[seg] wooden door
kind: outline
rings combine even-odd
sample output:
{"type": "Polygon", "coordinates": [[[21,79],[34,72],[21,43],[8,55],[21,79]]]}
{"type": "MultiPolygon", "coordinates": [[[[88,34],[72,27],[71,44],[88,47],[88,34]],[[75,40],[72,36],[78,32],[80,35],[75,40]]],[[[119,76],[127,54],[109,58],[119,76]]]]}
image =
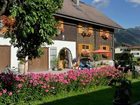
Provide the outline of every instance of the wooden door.
{"type": "Polygon", "coordinates": [[[10,66],[10,61],[11,47],[10,46],[2,45],[0,45],[0,72],[4,70],[4,68],[7,68],[5,67],[10,66]]]}
{"type": "Polygon", "coordinates": [[[36,72],[45,71],[49,69],[49,52],[48,48],[43,48],[44,52],[44,54],[39,58],[34,59],[30,61],[29,61],[28,65],[29,63],[29,67],[28,71],[31,72],[36,72]]]}

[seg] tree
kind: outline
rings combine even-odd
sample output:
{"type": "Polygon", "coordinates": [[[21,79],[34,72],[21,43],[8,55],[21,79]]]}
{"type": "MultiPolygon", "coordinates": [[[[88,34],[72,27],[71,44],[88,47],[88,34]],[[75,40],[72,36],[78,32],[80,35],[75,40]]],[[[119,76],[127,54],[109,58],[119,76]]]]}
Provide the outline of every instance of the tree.
{"type": "Polygon", "coordinates": [[[25,59],[27,56],[29,60],[30,59],[38,57],[42,54],[41,46],[45,43],[50,44],[54,43],[53,42],[52,40],[55,36],[57,32],[57,22],[54,16],[55,13],[62,7],[63,1],[64,0],[1,0],[0,3],[0,16],[3,23],[3,19],[7,20],[9,19],[14,20],[12,26],[8,25],[7,26],[6,36],[7,38],[11,38],[11,41],[10,41],[13,46],[18,48],[17,56],[19,60],[25,60],[25,59]]]}

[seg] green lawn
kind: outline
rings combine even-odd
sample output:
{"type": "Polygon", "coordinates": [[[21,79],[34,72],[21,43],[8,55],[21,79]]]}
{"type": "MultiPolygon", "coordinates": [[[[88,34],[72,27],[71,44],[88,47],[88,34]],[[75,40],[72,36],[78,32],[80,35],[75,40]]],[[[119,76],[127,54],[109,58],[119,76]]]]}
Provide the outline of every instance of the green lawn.
{"type": "Polygon", "coordinates": [[[140,79],[139,81],[135,81],[132,86],[132,101],[133,103],[139,101],[140,101],[140,79]]]}
{"type": "MultiPolygon", "coordinates": [[[[36,101],[29,103],[32,105],[112,105],[112,102],[115,89],[114,88],[106,87],[97,87],[99,88],[95,87],[97,88],[87,89],[89,90],[75,92],[63,93],[59,94],[59,95],[42,98],[44,99],[40,101],[36,101]]],[[[140,101],[140,80],[133,80],[132,89],[132,103],[139,101],[140,101]]]]}

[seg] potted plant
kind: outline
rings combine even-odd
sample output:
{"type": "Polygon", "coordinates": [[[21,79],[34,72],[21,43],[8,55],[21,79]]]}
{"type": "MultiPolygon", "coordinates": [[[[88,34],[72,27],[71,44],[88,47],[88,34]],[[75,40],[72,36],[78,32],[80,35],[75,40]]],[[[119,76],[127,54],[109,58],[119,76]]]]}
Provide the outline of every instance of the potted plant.
{"type": "Polygon", "coordinates": [[[51,61],[51,68],[54,72],[57,68],[58,62],[58,59],[55,57],[53,57],[53,59],[51,61]]]}
{"type": "Polygon", "coordinates": [[[130,105],[131,90],[131,81],[130,81],[126,79],[121,79],[117,81],[118,86],[117,84],[115,94],[114,96],[113,105],[130,105]]]}
{"type": "Polygon", "coordinates": [[[25,72],[25,61],[22,59],[20,59],[18,65],[18,71],[20,74],[24,74],[25,72]]]}

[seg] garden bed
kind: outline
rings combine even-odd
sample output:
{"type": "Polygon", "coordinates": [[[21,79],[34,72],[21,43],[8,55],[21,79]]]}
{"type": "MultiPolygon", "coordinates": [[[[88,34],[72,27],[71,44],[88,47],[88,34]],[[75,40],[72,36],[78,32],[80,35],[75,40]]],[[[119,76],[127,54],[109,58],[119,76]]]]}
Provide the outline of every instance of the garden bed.
{"type": "MultiPolygon", "coordinates": [[[[47,100],[43,102],[48,102],[68,97],[76,97],[74,96],[79,95],[86,96],[83,94],[89,94],[94,92],[98,90],[102,91],[103,90],[107,90],[103,88],[106,87],[109,93],[109,89],[108,84],[109,83],[111,79],[118,79],[122,77],[122,76],[121,72],[112,67],[107,66],[109,67],[104,67],[95,69],[87,70],[76,70],[78,71],[71,70],[67,72],[58,74],[53,74],[49,73],[45,74],[45,73],[38,74],[30,73],[32,74],[22,75],[15,75],[11,73],[5,74],[0,74],[0,103],[1,105],[12,104],[12,103],[16,105],[25,103],[27,105],[30,101],[31,103],[37,100],[44,100],[43,96],[47,100]]],[[[112,91],[109,97],[112,97],[113,92],[112,91]]],[[[94,97],[96,97],[96,93],[94,97]]],[[[81,105],[83,104],[79,104],[77,105],[81,105]]],[[[102,104],[98,104],[96,105],[100,105],[102,104]]]]}

